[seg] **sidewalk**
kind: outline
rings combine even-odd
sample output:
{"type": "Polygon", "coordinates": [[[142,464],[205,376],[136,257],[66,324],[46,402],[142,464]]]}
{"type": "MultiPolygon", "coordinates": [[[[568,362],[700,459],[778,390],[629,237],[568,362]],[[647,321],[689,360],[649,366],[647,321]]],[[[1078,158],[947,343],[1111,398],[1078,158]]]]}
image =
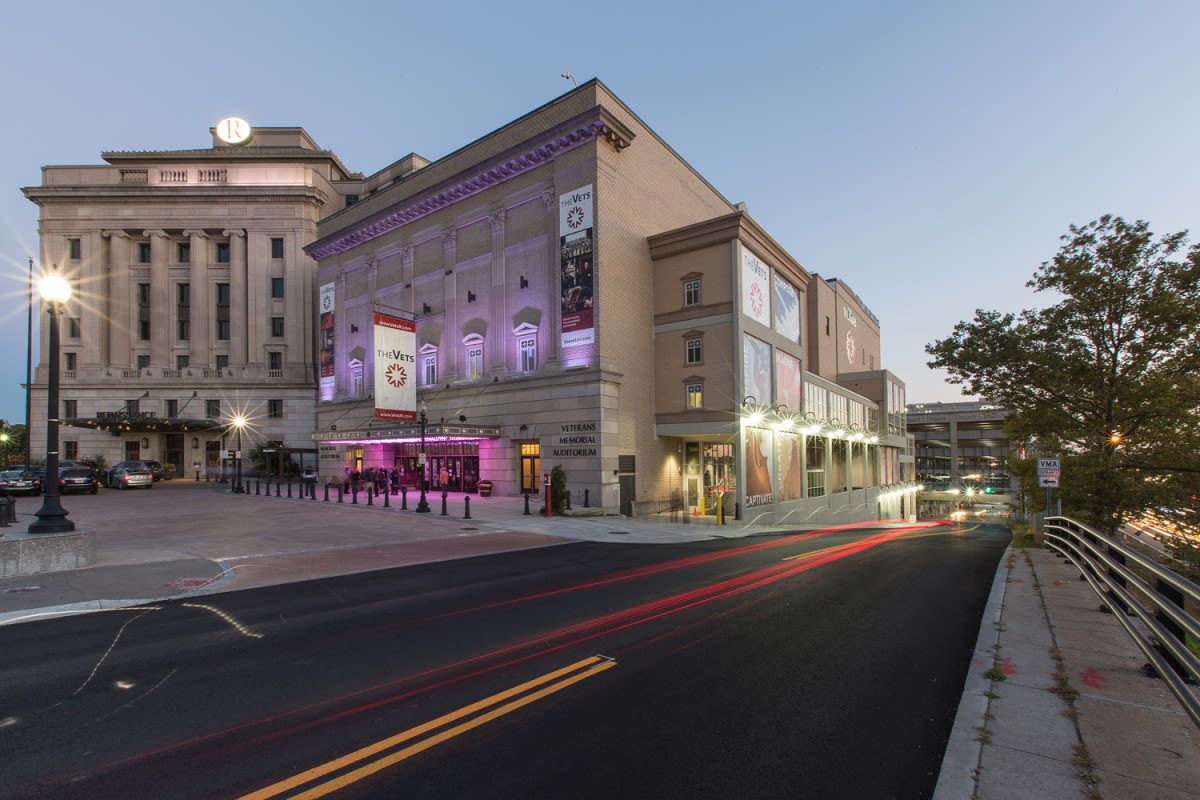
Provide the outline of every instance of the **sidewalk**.
{"type": "Polygon", "coordinates": [[[1028,800],[1032,798],[1106,798],[1110,800],[1179,800],[1200,798],[1200,732],[1159,679],[1145,678],[1140,669],[1145,660],[1116,620],[1099,610],[1100,600],[1074,567],[1043,548],[1011,547],[998,570],[935,793],[934,800],[1028,800]]]}

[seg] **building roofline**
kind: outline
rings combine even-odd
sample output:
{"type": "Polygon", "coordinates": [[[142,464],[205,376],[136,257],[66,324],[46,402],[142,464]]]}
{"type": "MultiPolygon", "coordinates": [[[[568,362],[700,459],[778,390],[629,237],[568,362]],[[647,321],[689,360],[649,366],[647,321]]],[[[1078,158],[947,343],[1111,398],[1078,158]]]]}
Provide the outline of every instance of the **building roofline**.
{"type": "Polygon", "coordinates": [[[740,209],[730,213],[659,233],[647,238],[651,255],[654,259],[691,251],[736,238],[741,239],[759,248],[771,257],[793,268],[801,279],[809,281],[813,276],[746,211],[740,209]]]}

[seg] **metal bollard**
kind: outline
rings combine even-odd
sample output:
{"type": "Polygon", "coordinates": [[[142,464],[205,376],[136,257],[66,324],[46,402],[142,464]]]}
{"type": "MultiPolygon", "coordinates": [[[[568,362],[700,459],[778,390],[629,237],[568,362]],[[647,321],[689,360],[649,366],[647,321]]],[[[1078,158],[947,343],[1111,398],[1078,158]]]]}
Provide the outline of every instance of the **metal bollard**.
{"type": "Polygon", "coordinates": [[[407,487],[405,486],[400,488],[402,501],[401,510],[408,510],[407,501],[407,487]]]}
{"type": "Polygon", "coordinates": [[[566,494],[565,503],[565,509],[568,511],[572,510],[571,499],[571,494],[569,490],[566,494]]]}
{"type": "Polygon", "coordinates": [[[292,482],[290,476],[287,481],[287,498],[291,499],[293,495],[292,494],[292,482]]]}
{"type": "Polygon", "coordinates": [[[374,487],[368,485],[366,494],[368,506],[373,506],[374,487]]]}
{"type": "Polygon", "coordinates": [[[324,502],[329,502],[329,482],[326,482],[324,486],[324,502]]]}
{"type": "Polygon", "coordinates": [[[590,508],[590,496],[589,498],[590,490],[586,488],[584,490],[584,499],[583,508],[590,508]]]}
{"type": "Polygon", "coordinates": [[[258,497],[261,493],[261,487],[260,480],[256,478],[255,483],[255,489],[254,494],[258,497]]]}
{"type": "Polygon", "coordinates": [[[9,527],[9,514],[8,507],[10,502],[12,502],[11,498],[7,497],[2,497],[0,500],[0,527],[9,527]]]}
{"type": "Polygon", "coordinates": [[[734,519],[738,521],[742,520],[741,514],[740,503],[735,502],[735,514],[734,519]]]}
{"type": "Polygon", "coordinates": [[[441,516],[447,516],[447,491],[443,489],[441,497],[441,516]]]}
{"type": "Polygon", "coordinates": [[[352,484],[352,491],[351,489],[352,497],[352,504],[357,504],[358,484],[352,484]]]}
{"type": "Polygon", "coordinates": [[[309,486],[309,498],[312,502],[316,500],[316,492],[315,483],[311,483],[309,486]]]}
{"type": "Polygon", "coordinates": [[[344,490],[342,485],[338,483],[337,490],[337,503],[343,503],[343,498],[344,490]]]}
{"type": "Polygon", "coordinates": [[[472,519],[470,512],[470,497],[465,495],[464,500],[464,515],[463,519],[472,519]]]}
{"type": "Polygon", "coordinates": [[[276,489],[275,496],[280,498],[281,494],[281,482],[277,480],[276,483],[276,489]]]}
{"type": "Polygon", "coordinates": [[[200,471],[197,469],[195,472],[195,482],[199,482],[200,480],[200,471]]]}
{"type": "Polygon", "coordinates": [[[531,515],[530,508],[530,497],[529,493],[525,493],[524,498],[524,510],[523,515],[531,515]]]}
{"type": "Polygon", "coordinates": [[[384,502],[384,508],[390,508],[390,491],[385,487],[383,492],[384,502]]]}

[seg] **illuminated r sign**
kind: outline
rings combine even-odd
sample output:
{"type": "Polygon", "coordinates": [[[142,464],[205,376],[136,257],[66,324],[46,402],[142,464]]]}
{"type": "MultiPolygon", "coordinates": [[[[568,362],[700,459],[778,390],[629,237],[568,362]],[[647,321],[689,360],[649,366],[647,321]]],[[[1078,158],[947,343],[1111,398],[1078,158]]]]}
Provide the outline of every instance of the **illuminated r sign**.
{"type": "Polygon", "coordinates": [[[248,122],[240,118],[232,117],[221,120],[216,127],[217,136],[224,142],[231,145],[242,144],[250,138],[252,130],[248,122]]]}

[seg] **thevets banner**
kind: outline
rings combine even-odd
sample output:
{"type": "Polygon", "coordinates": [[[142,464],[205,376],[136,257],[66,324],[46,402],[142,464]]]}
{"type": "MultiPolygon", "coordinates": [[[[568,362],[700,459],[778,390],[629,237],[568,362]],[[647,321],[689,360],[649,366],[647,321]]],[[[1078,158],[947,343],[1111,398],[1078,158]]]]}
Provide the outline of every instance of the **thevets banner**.
{"type": "Polygon", "coordinates": [[[319,286],[319,332],[318,337],[319,381],[320,400],[332,400],[336,392],[334,336],[335,283],[330,282],[319,286]]]}
{"type": "Polygon", "coordinates": [[[375,351],[374,372],[375,416],[382,419],[411,421],[416,419],[415,328],[415,322],[380,313],[374,313],[374,345],[375,351]]]}
{"type": "Polygon", "coordinates": [[[563,348],[595,342],[594,312],[593,192],[590,184],[559,196],[560,267],[561,287],[561,344],[563,348]]]}

